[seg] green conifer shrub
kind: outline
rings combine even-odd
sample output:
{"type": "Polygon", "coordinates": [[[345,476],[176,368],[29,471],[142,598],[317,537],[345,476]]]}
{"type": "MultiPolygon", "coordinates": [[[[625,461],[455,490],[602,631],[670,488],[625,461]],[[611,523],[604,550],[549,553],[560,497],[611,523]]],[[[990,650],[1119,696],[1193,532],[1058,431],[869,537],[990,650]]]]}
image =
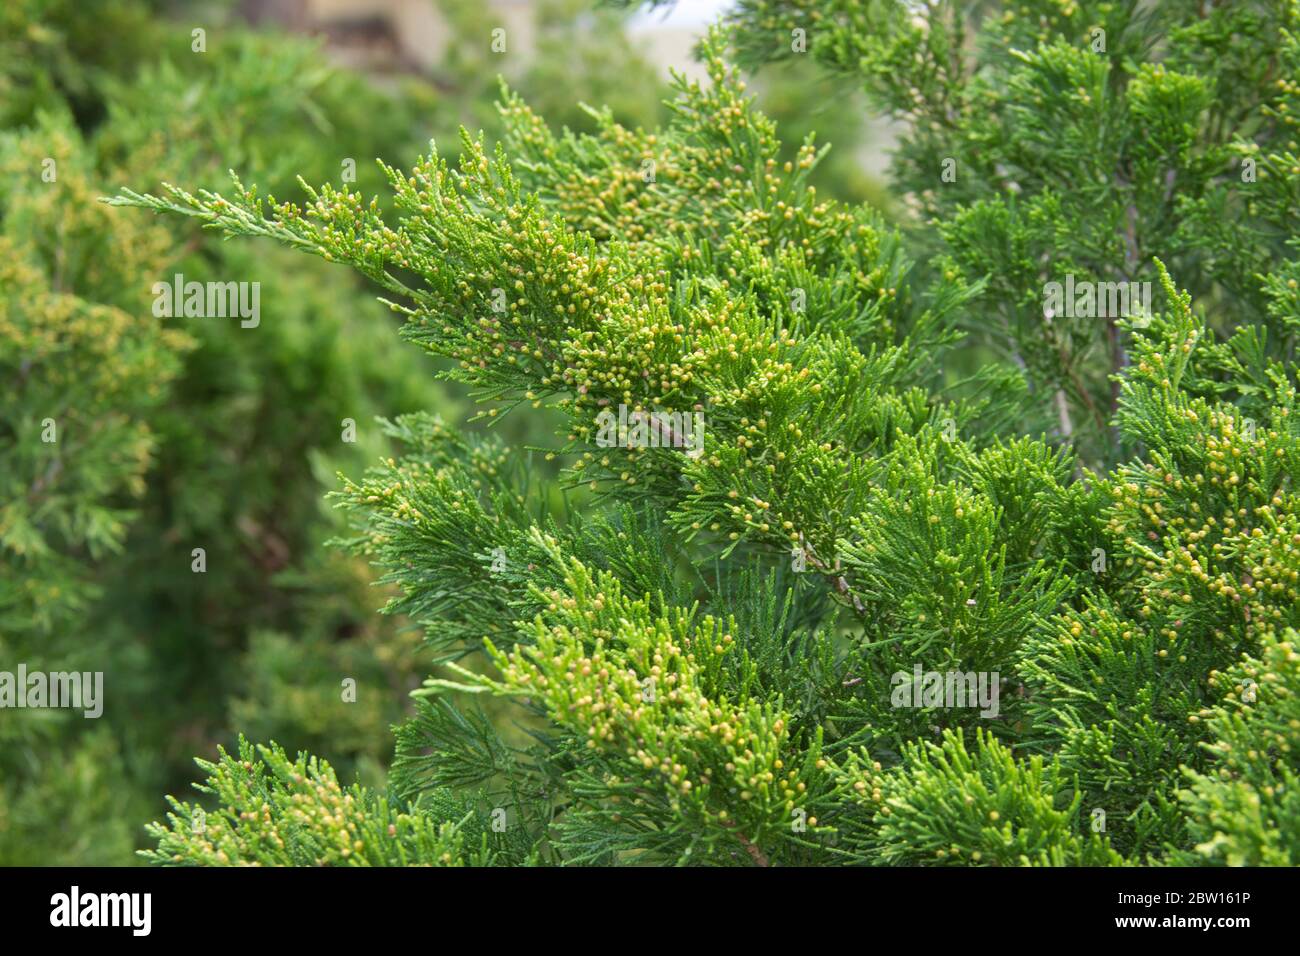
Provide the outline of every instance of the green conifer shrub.
{"type": "Polygon", "coordinates": [[[209,241],[195,230],[126,224],[94,200],[113,184],[160,173],[217,182],[226,154],[278,182],[285,163],[331,175],[339,162],[319,152],[316,136],[328,132],[360,155],[400,151],[418,101],[387,98],[326,65],[310,44],[263,38],[232,27],[204,60],[189,50],[189,31],[150,17],[150,4],[120,0],[102,11],[131,41],[118,47],[87,36],[85,11],[77,4],[33,2],[5,7],[0,81],[8,89],[0,138],[0,238],[6,261],[0,324],[0,483],[0,670],[103,672],[108,703],[99,721],[63,710],[4,710],[0,726],[0,863],[129,864],[162,789],[182,785],[191,756],[230,736],[230,716],[297,746],[333,740],[335,760],[381,781],[387,756],[383,729],[404,712],[400,689],[418,679],[400,650],[411,641],[367,612],[372,600],[366,568],[320,547],[339,527],[319,496],[342,463],[366,461],[386,448],[370,418],[391,403],[444,403],[414,357],[380,333],[391,321],[358,283],[330,270],[278,268],[250,249],[209,241]],[[168,321],[155,314],[151,288],[179,271],[260,281],[292,271],[296,281],[268,311],[255,348],[237,323],[168,321]],[[383,689],[350,706],[339,700],[344,675],[383,689]],[[277,109],[232,114],[232,103],[250,108],[269,87],[278,90],[277,109]],[[339,441],[344,416],[361,422],[356,445],[339,441]],[[193,573],[191,548],[208,551],[209,573],[193,573]],[[315,670],[291,666],[296,655],[315,670]]]}
{"type": "MultiPolygon", "coordinates": [[[[0,336],[0,670],[102,670],[108,702],[100,721],[38,709],[0,711],[0,864],[124,864],[132,861],[165,792],[185,785],[194,753],[211,755],[240,728],[291,747],[326,752],[342,775],[381,784],[392,752],[387,727],[410,712],[406,692],[419,684],[418,636],[403,619],[375,617],[373,576],[364,560],[324,547],[343,527],[322,496],[340,469],[352,471],[392,449],[373,416],[389,409],[435,407],[455,416],[459,407],[429,375],[427,360],[391,336],[392,319],[361,278],[279,249],[221,242],[187,222],[129,223],[93,201],[116,184],[171,179],[216,187],[234,165],[273,189],[296,189],[293,172],[321,181],[355,174],[357,188],[377,189],[384,176],[366,157],[410,160],[420,140],[484,121],[491,76],[468,91],[415,76],[389,76],[382,87],[331,64],[315,42],[251,29],[231,15],[240,4],[104,0],[90,16],[82,2],[22,0],[0,10],[0,241],[6,253],[0,336]],[[151,288],[181,272],[186,278],[258,282],[266,291],[260,325],[156,316],[151,288]],[[193,49],[194,25],[206,28],[206,49],[193,49]],[[206,570],[192,569],[194,547],[204,548],[206,570]],[[356,681],[355,699],[344,698],[343,680],[356,681]],[[42,441],[50,418],[58,443],[42,441]]],[[[610,14],[586,49],[593,83],[611,56],[628,66],[621,88],[629,115],[655,115],[660,97],[628,81],[636,65],[610,14]]],[[[572,3],[556,5],[552,33],[533,69],[547,74],[574,31],[578,11],[572,3]]]]}
{"type": "Polygon", "coordinates": [[[387,426],[403,447],[335,494],[355,526],[347,545],[401,592],[385,609],[421,622],[437,668],[398,735],[387,795],[341,790],[323,764],[246,744],[205,767],[220,808],[206,815],[177,800],[151,859],[175,863],[960,864],[1295,863],[1300,527],[1294,482],[1300,458],[1296,403],[1293,88],[1300,10],[1294,2],[1229,5],[1195,15],[1187,4],[1024,4],[987,19],[959,4],[819,3],[743,3],[739,54],[769,60],[807,15],[815,52],[918,121],[899,160],[924,217],[903,234],[870,208],[824,201],[809,182],[815,148],[783,162],[773,124],[752,108],[718,31],[704,45],[711,85],[678,80],[672,121],[652,134],[603,120],[595,135],[556,134],[513,93],[501,105],[505,133],[496,151],[465,135],[456,167],[434,153],[404,172],[386,165],[396,212],[328,184],[299,206],[245,189],[121,193],[113,202],[188,216],[229,236],[259,236],[352,267],[384,289],[410,342],[457,363],[446,376],[471,387],[489,419],[550,405],[566,419],[552,452],[565,462],[563,499],[513,450],[417,411],[387,426]],[[1043,316],[1047,284],[1069,271],[1082,281],[1152,281],[1152,307],[1120,315],[1043,316]],[[980,678],[980,708],[955,704],[912,669],[980,678]],[[999,358],[954,381],[963,330],[981,325],[973,343],[999,358]],[[676,412],[610,442],[612,414],[676,412]],[[946,156],[957,159],[957,180],[941,179],[946,156]],[[489,717],[477,699],[509,704],[489,717]]]}
{"type": "Polygon", "coordinates": [[[1205,310],[1211,327],[1223,335],[1256,328],[1268,356],[1295,358],[1295,289],[1282,292],[1296,265],[1297,91],[1299,13],[1291,0],[1202,5],[1180,0],[1054,3],[1020,0],[991,7],[955,0],[916,5],[882,0],[742,0],[734,7],[738,55],[744,65],[808,60],[861,85],[875,107],[904,125],[891,175],[917,213],[914,239],[939,270],[990,283],[980,310],[962,323],[972,342],[1019,366],[1031,388],[1055,403],[1055,431],[1097,466],[1110,467],[1134,451],[1111,426],[1120,387],[1114,377],[1130,360],[1127,335],[1112,315],[1101,321],[1059,307],[1044,321],[1043,285],[1071,274],[1079,282],[1158,282],[1152,262],[1159,258],[1205,310]]]}

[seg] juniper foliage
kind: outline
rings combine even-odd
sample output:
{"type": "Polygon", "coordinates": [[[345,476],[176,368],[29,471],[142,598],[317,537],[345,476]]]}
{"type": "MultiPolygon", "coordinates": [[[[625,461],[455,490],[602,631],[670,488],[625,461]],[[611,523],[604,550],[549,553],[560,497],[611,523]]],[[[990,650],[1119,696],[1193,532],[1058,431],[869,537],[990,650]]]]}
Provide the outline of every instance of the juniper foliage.
{"type": "Polygon", "coordinates": [[[311,43],[263,37],[231,24],[206,55],[191,53],[189,33],[140,0],[114,0],[89,19],[81,3],[25,0],[0,12],[0,248],[0,670],[102,672],[107,701],[97,721],[63,709],[4,709],[0,723],[0,863],[122,865],[132,862],[161,791],[184,784],[193,752],[234,736],[228,720],[300,747],[328,743],[339,767],[383,781],[386,727],[406,709],[399,695],[362,695],[356,707],[339,702],[339,670],[386,687],[417,679],[400,652],[409,639],[371,614],[368,569],[320,546],[336,529],[320,498],[329,476],[352,456],[358,465],[386,449],[378,430],[361,427],[357,445],[339,442],[339,419],[367,417],[392,403],[445,402],[412,356],[389,336],[360,332],[392,321],[353,278],[325,268],[294,269],[287,250],[277,259],[202,235],[191,223],[129,223],[94,200],[113,184],[159,174],[215,183],[224,173],[218,154],[278,183],[287,164],[325,177],[339,169],[314,140],[325,122],[345,148],[393,153],[407,139],[408,101],[374,92],[354,75],[331,69],[311,43]],[[276,281],[285,297],[268,303],[256,348],[248,348],[248,331],[220,320],[183,324],[156,315],[150,289],[178,272],[276,281]],[[279,90],[274,108],[247,109],[268,86],[279,90]],[[192,573],[193,547],[205,548],[208,571],[192,573]],[[120,43],[105,43],[103,30],[120,30],[120,43]]]}
{"type": "MultiPolygon", "coordinates": [[[[596,134],[556,134],[511,91],[504,92],[499,146],[464,135],[457,167],[433,153],[406,172],[385,166],[397,211],[327,185],[300,206],[245,189],[122,193],[113,203],[190,216],[229,236],[261,236],[354,268],[384,288],[410,342],[457,363],[447,376],[472,388],[487,420],[546,405],[565,417],[550,453],[564,461],[565,494],[535,481],[522,453],[415,412],[388,426],[405,447],[335,495],[356,529],[344,544],[375,563],[402,595],[387,607],[422,622],[438,668],[419,693],[419,714],[398,729],[390,798],[441,842],[397,841],[357,820],[354,863],[401,860],[568,864],[960,864],[1295,863],[1300,532],[1294,480],[1300,457],[1293,342],[1295,263],[1266,222],[1294,227],[1291,81],[1271,81],[1296,54],[1295,4],[1232,5],[1193,19],[1184,4],[1148,5],[1028,4],[983,20],[980,5],[742,3],[741,56],[759,56],[802,15],[818,26],[812,49],[919,119],[900,162],[940,222],[902,233],[870,208],[825,201],[808,180],[820,154],[810,141],[784,161],[771,122],[753,108],[718,30],[703,45],[710,85],[677,78],[672,121],[652,134],[602,118],[596,134]],[[1159,288],[1151,312],[1067,328],[1042,322],[1043,250],[1058,248],[1080,275],[1099,279],[1149,268],[1159,288]],[[601,413],[618,408],[704,414],[702,453],[600,443],[601,413]],[[914,668],[997,676],[998,713],[950,705],[909,685],[914,668]],[[991,316],[1006,358],[955,382],[949,369],[963,329],[991,316]],[[933,165],[942,141],[967,146],[971,170],[950,195],[933,165]],[[1219,202],[1221,227],[1251,241],[1221,244],[1199,228],[1219,202]],[[1232,156],[1259,157],[1260,180],[1243,187],[1232,156]],[[1062,424],[1092,403],[1096,427],[1084,438],[1062,424]],[[1105,184],[1061,175],[1085,154],[1105,184]],[[1111,52],[1093,53],[1084,27],[1104,23],[1111,52]],[[1229,26],[1248,35],[1245,52],[1219,54],[1229,26]],[[474,700],[506,702],[511,711],[490,718],[474,700]],[[937,269],[917,259],[945,249],[937,269]]],[[[267,810],[233,841],[194,835],[188,803],[157,828],[159,861],[283,863],[278,841],[333,848],[339,818],[294,817],[291,835],[274,818],[300,782],[272,750],[263,769],[240,755],[267,810]]],[[[250,801],[234,764],[208,768],[229,817],[250,801]]]]}
{"type": "Polygon", "coordinates": [[[973,340],[1020,367],[1032,388],[1056,406],[1055,430],[1095,465],[1110,466],[1137,449],[1108,427],[1120,399],[1115,374],[1127,367],[1133,345],[1115,310],[1056,308],[1045,319],[1042,287],[1071,275],[1080,283],[1157,283],[1153,260],[1161,259],[1206,311],[1210,325],[1223,335],[1256,328],[1268,356],[1295,361],[1295,224],[1300,9],[1290,0],[1205,5],[1181,0],[1050,3],[1034,0],[989,5],[958,0],[911,4],[880,0],[743,0],[734,9],[739,59],[748,65],[804,58],[861,85],[873,104],[902,128],[891,171],[922,225],[913,236],[943,271],[988,279],[988,292],[964,324],[973,340]],[[803,34],[804,57],[794,50],[796,31],[803,34]]]}
{"type": "MultiPolygon", "coordinates": [[[[332,64],[317,43],[240,22],[248,4],[173,0],[101,0],[90,17],[82,0],[16,0],[0,9],[0,236],[5,262],[0,303],[0,669],[103,671],[107,703],[101,720],[82,721],[59,709],[3,710],[0,719],[0,864],[130,864],[164,792],[185,786],[195,752],[213,759],[240,727],[260,739],[326,752],[342,777],[381,785],[392,750],[386,728],[412,710],[404,692],[419,684],[418,636],[402,618],[377,618],[366,562],[323,546],[340,528],[323,495],[338,468],[353,470],[391,450],[373,416],[391,409],[434,407],[457,417],[460,404],[427,375],[427,360],[389,334],[394,321],[360,278],[282,250],[222,242],[186,221],[133,222],[93,202],[114,184],[144,185],[162,178],[216,187],[232,164],[276,191],[296,189],[293,172],[317,181],[355,172],[357,188],[374,190],[385,180],[367,156],[407,162],[430,134],[454,133],[461,122],[490,127],[497,56],[467,65],[448,60],[427,76],[386,74],[382,84],[332,64]],[[152,287],[176,276],[261,283],[263,320],[255,330],[220,320],[154,315],[152,287]],[[357,681],[356,699],[340,699],[343,678],[357,681]],[[194,547],[205,549],[206,571],[193,572],[194,547]],[[193,49],[195,25],[206,28],[206,50],[193,49]],[[340,436],[346,418],[355,424],[355,443],[340,436]]],[[[543,83],[581,36],[582,75],[565,88],[565,122],[587,117],[568,97],[611,98],[619,117],[652,123],[659,110],[659,84],[618,31],[620,16],[610,10],[586,33],[574,0],[546,4],[547,38],[521,77],[543,83]],[[610,61],[620,63],[617,99],[607,96],[610,61]]],[[[445,0],[437,5],[460,38],[484,22],[467,4],[445,0]]],[[[538,427],[519,420],[501,431],[521,442],[538,427]]]]}

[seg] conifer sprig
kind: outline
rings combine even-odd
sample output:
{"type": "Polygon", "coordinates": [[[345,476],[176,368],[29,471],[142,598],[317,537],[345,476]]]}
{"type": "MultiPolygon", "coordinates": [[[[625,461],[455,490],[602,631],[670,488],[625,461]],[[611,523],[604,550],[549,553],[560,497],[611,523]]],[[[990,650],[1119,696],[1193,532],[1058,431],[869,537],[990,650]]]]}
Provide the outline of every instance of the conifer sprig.
{"type": "MultiPolygon", "coordinates": [[[[1253,239],[1243,257],[1278,271],[1233,280],[1254,298],[1225,305],[1230,283],[1196,271],[1198,257],[1227,254],[1219,239],[1182,242],[1179,229],[1212,207],[1224,157],[1247,146],[1217,125],[1226,116],[1278,116],[1250,134],[1273,157],[1286,156],[1279,88],[1216,107],[1202,31],[1163,6],[1077,4],[1031,20],[1020,3],[1000,19],[971,21],[960,4],[742,3],[741,52],[757,57],[763,33],[803,15],[820,25],[811,49],[916,123],[901,152],[921,207],[942,220],[913,241],[942,255],[916,263],[874,213],[821,201],[807,180],[816,148],[782,165],[773,126],[754,110],[715,30],[704,47],[710,87],[678,79],[673,121],[656,133],[626,130],[601,113],[595,136],[555,135],[508,90],[500,110],[508,133],[494,152],[467,134],[457,169],[433,153],[406,173],[387,168],[398,211],[394,225],[356,195],[321,189],[304,208],[172,191],[165,200],[125,193],[117,203],[193,215],[231,235],[266,236],[354,266],[391,294],[410,341],[459,363],[450,376],[475,388],[489,420],[526,403],[555,405],[565,417],[557,448],[582,517],[529,490],[519,455],[416,414],[387,426],[404,448],[338,494],[357,527],[348,544],[381,566],[401,594],[390,606],[422,625],[443,666],[417,693],[419,713],[400,730],[394,797],[466,835],[488,818],[508,820],[504,834],[461,845],[464,860],[561,863],[1096,865],[1290,859],[1295,848],[1264,830],[1292,819],[1293,727],[1286,684],[1298,602],[1296,367],[1287,340],[1292,266],[1269,238],[1253,239]],[[1134,279],[1149,266],[1161,289],[1148,314],[1043,317],[1043,283],[1062,268],[1093,279],[1134,279]],[[703,415],[701,452],[600,443],[600,414],[618,409],[703,415]],[[1004,366],[952,386],[943,365],[964,326],[991,315],[1004,366]],[[943,148],[969,163],[948,196],[924,167],[943,148]],[[981,710],[944,698],[966,676],[994,698],[981,710]],[[1105,25],[1110,57],[1077,43],[1094,16],[1105,25]],[[1237,709],[1223,680],[1272,685],[1237,709]],[[488,719],[488,701],[525,725],[523,741],[488,719]],[[1052,407],[1057,434],[1022,431],[1052,407]],[[473,809],[455,817],[443,786],[473,809]]],[[[1257,55],[1273,63],[1294,56],[1290,33],[1273,50],[1257,30],[1294,21],[1294,4],[1276,4],[1250,28],[1257,55]]],[[[1238,224],[1285,221],[1276,184],[1238,224]]]]}

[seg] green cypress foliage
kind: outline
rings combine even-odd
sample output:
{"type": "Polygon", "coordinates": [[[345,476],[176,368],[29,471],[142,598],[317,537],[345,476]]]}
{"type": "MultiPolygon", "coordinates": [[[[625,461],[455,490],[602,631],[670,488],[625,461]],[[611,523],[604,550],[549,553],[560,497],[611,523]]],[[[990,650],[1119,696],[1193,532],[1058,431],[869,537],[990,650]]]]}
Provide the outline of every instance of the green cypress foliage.
{"type": "MultiPolygon", "coordinates": [[[[624,129],[606,113],[594,134],[556,134],[511,91],[502,96],[499,146],[464,135],[458,165],[433,152],[406,172],[386,165],[394,209],[326,184],[295,205],[236,183],[229,194],[169,186],[161,197],[125,190],[111,202],[193,217],[228,236],[259,236],[352,267],[382,287],[412,344],[455,362],[446,377],[472,388],[487,421],[549,405],[564,421],[549,453],[565,464],[558,489],[517,450],[417,411],[387,425],[402,448],[334,495],[354,527],[344,546],[373,562],[400,594],[387,607],[421,623],[438,669],[419,691],[417,716],[399,728],[388,802],[357,793],[355,862],[810,864],[1110,865],[1124,863],[1297,863],[1295,639],[1300,622],[1296,388],[1295,95],[1300,9],[1295,3],[1231,4],[1197,15],[1188,4],[1017,3],[985,18],[963,5],[809,2],[741,3],[735,49],[746,63],[781,58],[805,29],[812,57],[854,76],[876,100],[910,121],[896,175],[920,215],[896,230],[870,208],[825,200],[808,180],[819,156],[811,142],[785,161],[772,123],[753,108],[719,30],[703,46],[711,84],[678,78],[670,122],[653,132],[624,129]],[[1102,283],[1151,283],[1150,308],[1097,306],[1102,283]],[[371,824],[397,812],[419,822],[386,837],[371,824]],[[1053,282],[1091,291],[1057,308],[1053,282]]],[[[266,775],[249,751],[208,771],[227,820],[260,799],[271,809],[220,844],[193,830],[187,805],[157,830],[160,862],[342,862],[337,817],[295,816],[291,841],[275,821],[304,775],[335,800],[329,774],[266,750],[266,775]]]]}

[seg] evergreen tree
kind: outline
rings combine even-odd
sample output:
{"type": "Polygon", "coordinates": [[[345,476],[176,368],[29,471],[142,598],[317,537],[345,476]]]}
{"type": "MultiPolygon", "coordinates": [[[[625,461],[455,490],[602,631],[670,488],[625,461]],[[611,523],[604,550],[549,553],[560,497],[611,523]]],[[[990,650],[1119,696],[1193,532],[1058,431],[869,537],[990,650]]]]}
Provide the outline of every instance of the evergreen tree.
{"type": "Polygon", "coordinates": [[[1157,284],[1154,261],[1159,258],[1191,293],[1220,336],[1258,334],[1265,355],[1289,362],[1296,358],[1295,291],[1286,285],[1296,269],[1297,90],[1300,14],[1291,0],[1209,4],[1181,0],[1048,3],[1041,0],[988,4],[958,0],[918,3],[871,0],[740,0],[734,10],[739,58],[746,66],[808,57],[829,71],[860,82],[874,106],[904,126],[892,173],[917,215],[916,242],[942,271],[989,283],[980,308],[963,322],[972,340],[1018,366],[1044,406],[1053,402],[1056,436],[1075,445],[1088,463],[1109,467],[1136,450],[1110,424],[1119,402],[1118,374],[1130,363],[1133,346],[1116,313],[1081,300],[1045,305],[1042,289],[1050,282],[1157,284]]]}
{"type": "Polygon", "coordinates": [[[0,721],[0,864],[130,864],[163,789],[183,785],[190,756],[231,737],[230,720],[304,747],[328,740],[340,765],[382,781],[388,754],[383,729],[405,712],[399,688],[418,679],[399,650],[411,640],[369,614],[371,577],[360,563],[323,550],[336,517],[319,500],[334,469],[371,458],[386,448],[370,418],[391,403],[446,402],[411,355],[382,333],[391,322],[360,284],[324,267],[295,270],[296,281],[267,310],[255,349],[237,322],[180,323],[157,315],[152,287],[177,273],[263,281],[290,269],[291,253],[281,252],[279,268],[247,248],[212,241],[188,224],[129,224],[94,201],[114,184],[160,173],[216,183],[230,157],[276,183],[307,164],[320,176],[338,174],[339,159],[320,153],[316,137],[325,130],[355,154],[397,153],[407,141],[417,101],[378,94],[354,76],[330,69],[310,43],[261,37],[235,25],[214,26],[212,50],[196,55],[188,32],[136,0],[117,0],[100,11],[123,42],[108,45],[80,4],[33,0],[5,7],[0,62],[4,128],[0,128],[0,239],[6,262],[0,310],[0,670],[102,672],[107,703],[97,721],[68,710],[4,709],[0,721]],[[339,699],[342,676],[382,689],[346,705],[339,699]],[[339,440],[344,416],[360,422],[357,444],[339,440]],[[279,90],[274,109],[255,107],[266,88],[279,90]],[[205,573],[194,572],[195,547],[205,551],[205,573]]]}
{"type": "MultiPolygon", "coordinates": [[[[0,670],[103,672],[106,702],[97,721],[66,710],[0,708],[0,864],[130,864],[165,791],[185,786],[194,753],[210,756],[239,729],[289,746],[326,752],[344,777],[380,785],[393,752],[387,728],[412,710],[405,693],[419,684],[418,635],[404,619],[374,616],[373,576],[363,560],[324,547],[344,526],[322,497],[339,469],[355,470],[392,449],[373,416],[390,409],[437,407],[454,416],[460,406],[429,376],[427,360],[392,336],[393,321],[364,279],[279,249],[221,242],[189,221],[132,222],[93,201],[122,182],[143,186],[159,177],[216,187],[234,165],[273,189],[296,189],[293,173],[378,189],[384,176],[366,157],[410,161],[420,140],[484,121],[489,97],[416,76],[392,77],[381,87],[331,64],[314,41],[255,31],[232,15],[241,3],[105,0],[90,15],[81,0],[17,0],[0,8],[0,235],[5,264],[0,283],[0,670]],[[265,292],[256,329],[223,319],[162,318],[155,312],[154,284],[184,278],[259,283],[265,292]]],[[[571,92],[582,95],[612,50],[625,66],[635,66],[609,15],[585,49],[593,69],[571,92]]],[[[576,31],[577,11],[570,2],[555,8],[553,41],[532,67],[545,75],[576,31]]],[[[658,94],[627,80],[620,85],[628,115],[654,117],[658,94]]],[[[451,50],[486,47],[456,35],[451,50]]],[[[487,74],[475,78],[484,91],[497,88],[487,74]]]]}
{"type": "Polygon", "coordinates": [[[1030,5],[999,19],[947,4],[745,4],[737,49],[747,58],[805,14],[825,29],[811,47],[894,95],[921,120],[901,160],[931,187],[934,224],[899,233],[870,208],[823,200],[808,180],[819,156],[811,143],[783,162],[772,122],[755,110],[716,30],[703,45],[710,85],[678,80],[671,122],[652,134],[603,119],[596,133],[557,135],[512,92],[503,97],[500,146],[464,135],[457,167],[433,153],[406,172],[386,166],[397,212],[326,184],[300,206],[246,189],[123,193],[112,202],[190,216],[229,236],[261,236],[354,268],[384,288],[410,342],[458,363],[446,376],[471,387],[490,421],[520,407],[554,406],[566,419],[551,453],[565,461],[562,499],[517,451],[414,412],[387,426],[404,448],[335,495],[356,526],[346,546],[375,563],[401,594],[385,609],[421,621],[438,670],[424,685],[415,718],[400,726],[388,795],[337,795],[330,770],[247,744],[207,768],[220,822],[177,800],[153,858],[161,862],[850,863],[1118,864],[1124,862],[1295,862],[1296,654],[1300,544],[1292,261],[1268,222],[1294,226],[1290,84],[1265,82],[1298,54],[1295,3],[1222,9],[1194,19],[1185,5],[1030,5]],[[1151,274],[1159,289],[1150,309],[1064,326],[1041,315],[1048,280],[1067,264],[1084,282],[1151,274]],[[951,382],[962,329],[993,314],[1005,361],[951,382]],[[1249,243],[1212,242],[1196,229],[1216,202],[1249,243]],[[940,178],[941,136],[970,147],[951,196],[940,178]],[[953,703],[951,674],[968,675],[981,707],[953,703]],[[1098,413],[1089,434],[1064,426],[1091,403],[1098,413]],[[1259,158],[1257,182],[1243,184],[1235,158],[1259,158]],[[1241,55],[1215,47],[1233,29],[1247,35],[1241,55]],[[1111,52],[1093,52],[1085,26],[1104,28],[1111,52]],[[494,698],[514,710],[491,718],[474,702],[494,698]],[[1106,183],[1073,174],[1084,157],[1106,183]],[[395,812],[423,823],[382,828],[395,812]],[[1225,102],[1206,92],[1238,83],[1225,102]]]}

